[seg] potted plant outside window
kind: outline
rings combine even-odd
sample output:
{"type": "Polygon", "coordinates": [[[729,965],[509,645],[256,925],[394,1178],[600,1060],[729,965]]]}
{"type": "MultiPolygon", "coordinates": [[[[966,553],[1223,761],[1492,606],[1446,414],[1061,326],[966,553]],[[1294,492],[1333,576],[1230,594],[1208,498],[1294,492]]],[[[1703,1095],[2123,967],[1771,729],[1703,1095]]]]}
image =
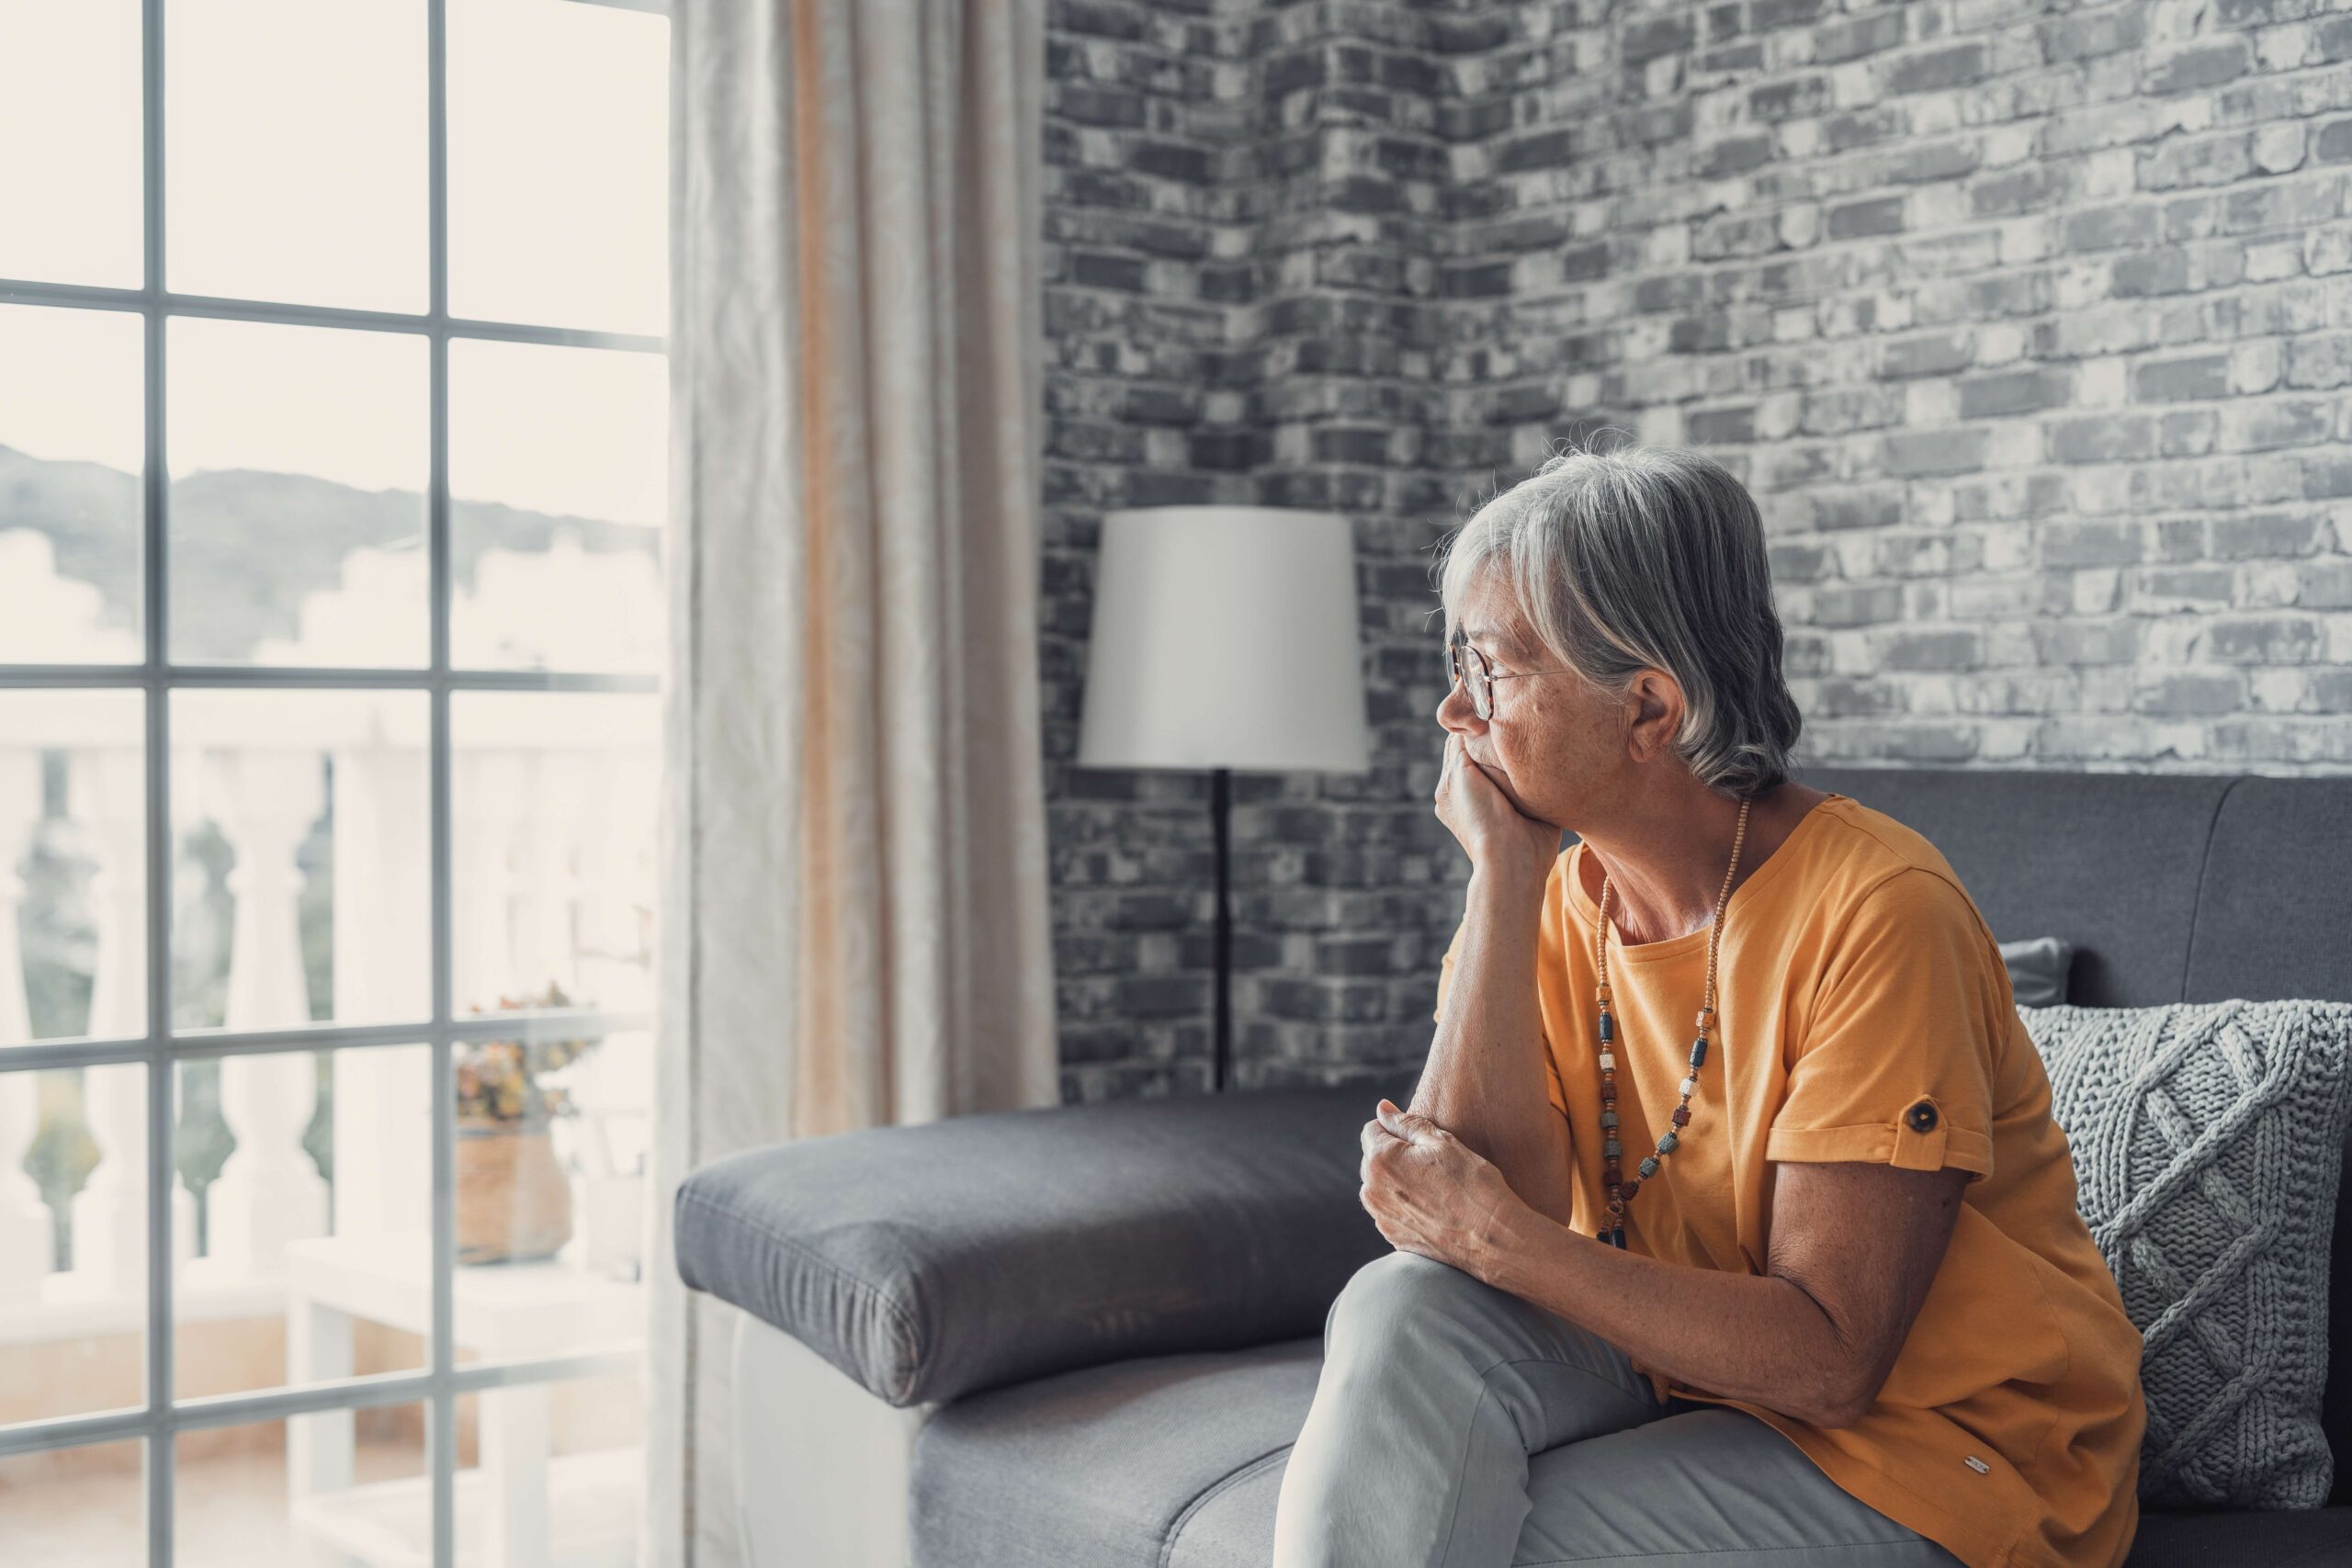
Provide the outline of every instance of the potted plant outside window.
{"type": "MultiPolygon", "coordinates": [[[[594,1040],[548,1041],[494,1040],[458,1042],[455,1048],[456,1099],[456,1260],[462,1265],[515,1262],[551,1258],[573,1235],[571,1182],[554,1150],[552,1123],[574,1111],[568,1089],[547,1080],[594,1049],[594,1040]]],[[[500,1009],[561,1008],[571,1002],[552,981],[542,996],[498,998],[500,1009]]]]}

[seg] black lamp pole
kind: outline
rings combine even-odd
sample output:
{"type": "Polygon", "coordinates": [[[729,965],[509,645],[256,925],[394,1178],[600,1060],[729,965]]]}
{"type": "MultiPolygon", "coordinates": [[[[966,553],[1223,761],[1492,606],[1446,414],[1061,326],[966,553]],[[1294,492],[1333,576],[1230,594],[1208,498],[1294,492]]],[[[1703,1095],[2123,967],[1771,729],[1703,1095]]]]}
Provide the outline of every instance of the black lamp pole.
{"type": "Polygon", "coordinates": [[[1230,769],[1219,766],[1211,771],[1211,807],[1216,867],[1216,891],[1213,953],[1215,971],[1213,1091],[1226,1091],[1231,1077],[1231,1034],[1230,975],[1232,935],[1229,898],[1228,851],[1229,847],[1230,769]]]}

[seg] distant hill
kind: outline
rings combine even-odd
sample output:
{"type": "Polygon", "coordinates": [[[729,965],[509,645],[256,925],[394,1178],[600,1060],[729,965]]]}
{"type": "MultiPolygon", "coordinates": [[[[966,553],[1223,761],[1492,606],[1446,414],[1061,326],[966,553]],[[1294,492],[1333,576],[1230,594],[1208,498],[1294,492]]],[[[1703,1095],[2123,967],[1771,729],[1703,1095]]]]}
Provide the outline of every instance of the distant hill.
{"type": "MultiPolygon", "coordinates": [[[[420,491],[361,490],[303,475],[236,469],[197,473],[172,485],[169,512],[175,655],[194,661],[240,661],[262,637],[293,638],[303,595],[339,584],[342,561],[353,548],[424,548],[425,499],[420,491]]],[[[138,620],[141,477],[91,462],[44,460],[0,445],[0,531],[29,527],[51,537],[58,573],[96,584],[105,594],[107,624],[135,633],[138,620]]],[[[452,571],[459,587],[471,589],[480,557],[494,547],[528,553],[545,548],[557,528],[575,529],[586,550],[658,552],[657,529],[460,500],[452,504],[452,571]]]]}

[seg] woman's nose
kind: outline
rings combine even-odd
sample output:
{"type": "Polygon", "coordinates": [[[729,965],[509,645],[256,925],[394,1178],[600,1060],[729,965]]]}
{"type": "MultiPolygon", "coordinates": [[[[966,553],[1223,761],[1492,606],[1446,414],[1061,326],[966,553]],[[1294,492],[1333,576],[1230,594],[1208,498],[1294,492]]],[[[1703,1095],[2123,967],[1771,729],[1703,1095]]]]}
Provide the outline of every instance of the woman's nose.
{"type": "Polygon", "coordinates": [[[1436,717],[1441,726],[1449,729],[1471,730],[1480,724],[1466,689],[1458,682],[1448,689],[1436,712],[1436,717]]]}

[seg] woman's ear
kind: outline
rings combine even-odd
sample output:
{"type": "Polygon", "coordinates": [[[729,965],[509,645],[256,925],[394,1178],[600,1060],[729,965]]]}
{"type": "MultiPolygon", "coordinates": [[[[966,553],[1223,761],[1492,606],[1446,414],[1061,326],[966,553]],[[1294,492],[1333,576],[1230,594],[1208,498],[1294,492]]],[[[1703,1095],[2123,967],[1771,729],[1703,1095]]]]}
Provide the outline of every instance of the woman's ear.
{"type": "Polygon", "coordinates": [[[1635,761],[1647,762],[1665,752],[1680,730],[1685,703],[1678,682],[1662,670],[1645,669],[1635,674],[1627,693],[1627,734],[1629,751],[1635,761]]]}

